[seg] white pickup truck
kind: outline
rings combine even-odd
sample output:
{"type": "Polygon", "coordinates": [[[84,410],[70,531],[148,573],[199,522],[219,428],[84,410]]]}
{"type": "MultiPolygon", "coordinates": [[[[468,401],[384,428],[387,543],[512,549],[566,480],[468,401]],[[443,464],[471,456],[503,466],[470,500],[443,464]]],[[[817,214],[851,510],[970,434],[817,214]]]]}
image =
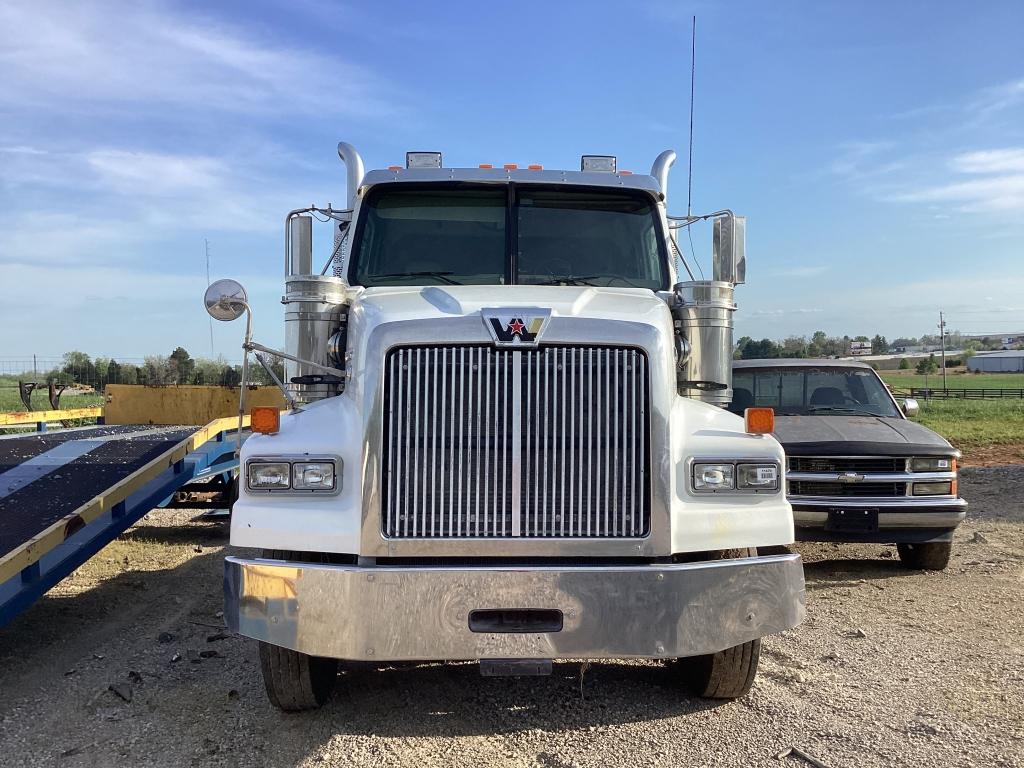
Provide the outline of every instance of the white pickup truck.
{"type": "MultiPolygon", "coordinates": [[[[743,280],[743,220],[725,211],[702,217],[670,217],[666,209],[666,183],[674,152],[660,154],[649,176],[618,171],[614,157],[584,157],[579,171],[526,168],[444,168],[439,153],[408,153],[406,166],[366,172],[355,148],[342,142],[338,152],[348,169],[349,206],[294,210],[286,219],[286,319],[289,413],[253,413],[253,432],[241,450],[241,485],[231,524],[231,545],[263,551],[259,557],[228,557],[225,566],[226,617],[230,628],[257,641],[270,701],[288,711],[318,706],[329,696],[342,661],[479,660],[484,675],[545,674],[555,658],[646,658],[667,661],[684,691],[728,699],[745,694],[755,678],[761,637],[797,626],[805,613],[801,558],[783,549],[794,539],[793,516],[783,490],[784,455],[764,410],[741,417],[728,413],[734,284],[743,280]],[[689,269],[676,246],[674,229],[701,219],[715,221],[715,281],[677,282],[677,264],[689,269]],[[332,219],[334,248],[321,274],[312,268],[312,216],[332,219]]],[[[207,309],[222,320],[249,310],[242,287],[222,280],[207,292],[207,309]]],[[[269,349],[253,342],[249,331],[243,347],[259,356],[269,349]]]]}

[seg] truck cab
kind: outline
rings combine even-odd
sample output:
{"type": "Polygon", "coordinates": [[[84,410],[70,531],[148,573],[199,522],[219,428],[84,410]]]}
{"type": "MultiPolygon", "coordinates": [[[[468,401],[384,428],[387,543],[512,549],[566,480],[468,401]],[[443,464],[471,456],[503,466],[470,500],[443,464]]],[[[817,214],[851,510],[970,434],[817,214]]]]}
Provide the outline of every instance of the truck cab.
{"type": "Polygon", "coordinates": [[[761,413],[748,419],[729,413],[732,289],[743,278],[742,220],[725,211],[703,217],[716,222],[716,280],[677,282],[680,257],[664,195],[674,152],[660,154],[649,175],[617,171],[614,157],[583,158],[580,171],[514,167],[444,168],[439,153],[408,153],[406,166],[366,172],[356,150],[343,142],[338,151],[348,171],[349,206],[297,210],[287,216],[285,302],[290,411],[255,429],[240,451],[242,480],[231,523],[231,545],[258,550],[258,557],[228,556],[225,565],[225,616],[232,629],[257,641],[270,701],[287,711],[319,706],[331,692],[339,661],[479,660],[483,674],[544,674],[554,659],[641,658],[665,660],[683,691],[727,699],[745,694],[755,678],[761,636],[795,627],[804,617],[804,584],[800,557],[783,549],[794,539],[792,511],[783,490],[784,454],[761,413]],[[332,220],[334,248],[320,275],[312,264],[309,242],[313,214],[332,220]]]}

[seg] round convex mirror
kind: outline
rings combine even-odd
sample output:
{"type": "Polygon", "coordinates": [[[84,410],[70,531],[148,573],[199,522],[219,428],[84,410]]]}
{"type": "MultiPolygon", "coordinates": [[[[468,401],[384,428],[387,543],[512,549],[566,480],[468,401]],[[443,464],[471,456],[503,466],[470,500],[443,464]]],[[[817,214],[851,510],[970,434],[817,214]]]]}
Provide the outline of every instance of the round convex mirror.
{"type": "Polygon", "coordinates": [[[211,284],[206,291],[204,299],[206,310],[213,318],[222,321],[232,321],[238,318],[246,311],[247,301],[247,295],[245,289],[239,282],[229,279],[222,279],[211,284]]]}

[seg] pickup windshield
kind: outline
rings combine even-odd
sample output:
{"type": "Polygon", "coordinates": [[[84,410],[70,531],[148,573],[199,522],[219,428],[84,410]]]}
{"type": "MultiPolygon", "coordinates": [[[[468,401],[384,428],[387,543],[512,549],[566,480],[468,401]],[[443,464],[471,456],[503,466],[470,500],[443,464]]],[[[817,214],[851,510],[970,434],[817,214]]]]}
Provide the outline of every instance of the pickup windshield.
{"type": "Polygon", "coordinates": [[[733,372],[733,400],[729,409],[741,415],[746,407],[771,406],[779,415],[831,415],[835,416],[868,415],[896,418],[900,415],[887,391],[875,372],[867,369],[808,365],[807,367],[773,367],[738,369],[733,372]]]}
{"type": "Polygon", "coordinates": [[[461,184],[421,186],[392,184],[371,191],[363,204],[348,272],[353,284],[366,286],[439,284],[480,285],[510,284],[623,286],[660,290],[668,287],[665,247],[654,202],[646,194],[627,191],[529,185],[477,186],[461,184]]]}

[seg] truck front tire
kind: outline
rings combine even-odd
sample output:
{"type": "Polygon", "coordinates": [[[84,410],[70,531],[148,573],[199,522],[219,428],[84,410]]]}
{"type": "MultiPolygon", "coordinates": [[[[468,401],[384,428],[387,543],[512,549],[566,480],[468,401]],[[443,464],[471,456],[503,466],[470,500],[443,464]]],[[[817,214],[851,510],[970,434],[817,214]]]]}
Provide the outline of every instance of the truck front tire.
{"type": "MultiPolygon", "coordinates": [[[[338,664],[336,659],[316,657],[261,641],[259,645],[259,658],[266,691],[271,704],[284,711],[294,712],[318,708],[329,699],[337,678],[338,664]]],[[[270,559],[298,561],[315,559],[317,554],[305,555],[301,553],[279,550],[264,550],[263,556],[270,559]]]]}
{"type": "Polygon", "coordinates": [[[682,684],[694,695],[702,698],[725,699],[734,699],[746,695],[752,687],[757,671],[761,642],[759,638],[755,640],[712,654],[680,659],[676,661],[682,684]]]}
{"type": "MultiPolygon", "coordinates": [[[[676,659],[675,664],[680,683],[692,694],[702,698],[733,699],[741,697],[748,693],[752,686],[757,672],[761,643],[760,639],[756,639],[712,654],[676,659]]],[[[757,556],[757,548],[740,548],[704,553],[701,560],[715,560],[734,559],[757,556]]]]}
{"type": "Polygon", "coordinates": [[[952,542],[930,542],[928,543],[907,543],[897,544],[898,553],[902,563],[907,568],[923,570],[944,570],[948,565],[951,554],[952,542]]]}
{"type": "Polygon", "coordinates": [[[272,704],[283,711],[294,712],[318,708],[328,700],[333,689],[337,674],[337,660],[312,656],[260,641],[259,656],[267,695],[272,704]]]}

